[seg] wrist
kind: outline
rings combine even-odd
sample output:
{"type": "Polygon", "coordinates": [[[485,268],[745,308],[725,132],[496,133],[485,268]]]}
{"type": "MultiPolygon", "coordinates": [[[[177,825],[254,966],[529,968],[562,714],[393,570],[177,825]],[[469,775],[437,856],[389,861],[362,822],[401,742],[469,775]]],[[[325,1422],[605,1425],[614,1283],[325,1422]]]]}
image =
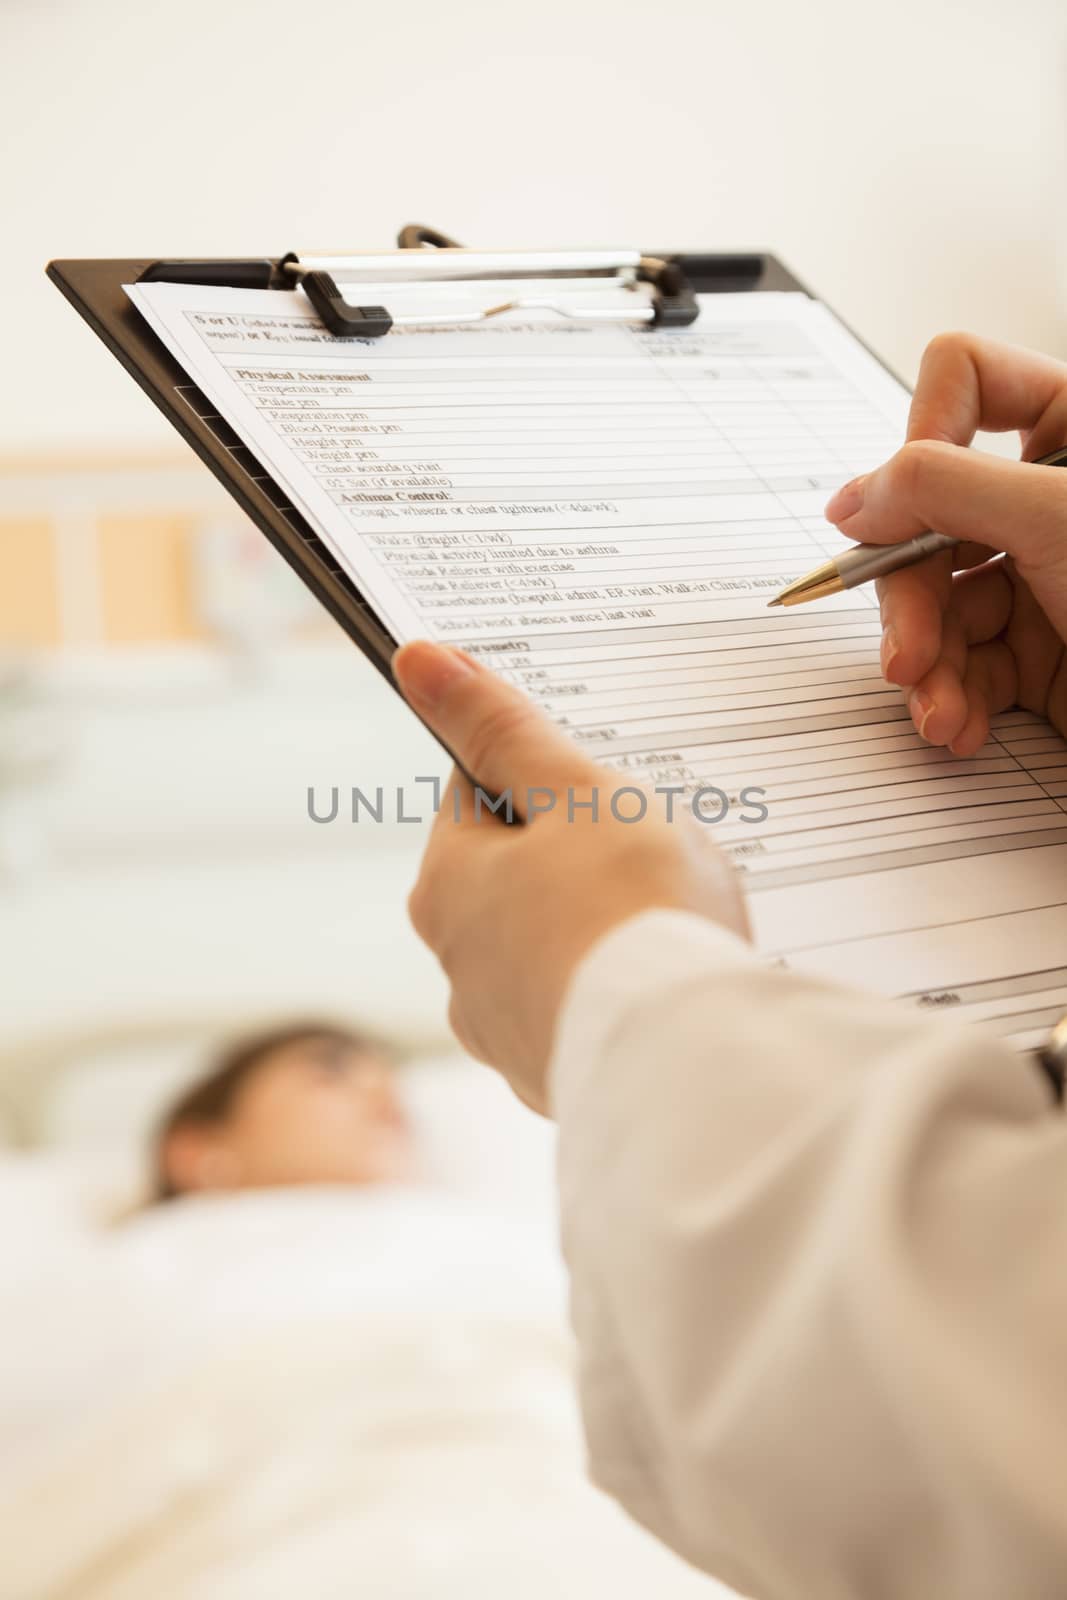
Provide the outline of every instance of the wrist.
{"type": "Polygon", "coordinates": [[[537,993],[531,996],[530,1010],[543,1021],[538,1051],[546,1065],[554,1048],[562,1013],[580,972],[595,953],[631,925],[646,918],[663,919],[663,926],[680,921],[694,930],[721,937],[723,948],[752,955],[750,931],[743,898],[735,875],[724,858],[717,858],[724,870],[713,910],[708,907],[707,896],[664,891],[639,894],[620,892],[612,896],[606,884],[599,898],[592,898],[587,914],[560,930],[560,937],[553,947],[550,969],[538,975],[531,973],[537,993]]]}

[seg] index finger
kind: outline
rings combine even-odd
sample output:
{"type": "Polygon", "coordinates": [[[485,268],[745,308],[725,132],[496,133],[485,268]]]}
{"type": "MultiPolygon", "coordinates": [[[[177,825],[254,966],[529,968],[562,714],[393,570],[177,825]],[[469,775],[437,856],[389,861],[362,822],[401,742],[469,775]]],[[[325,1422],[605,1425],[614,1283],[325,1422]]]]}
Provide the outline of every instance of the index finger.
{"type": "Polygon", "coordinates": [[[1042,436],[1031,439],[1034,454],[1046,453],[1067,437],[1067,366],[1049,356],[965,333],[948,333],[933,339],[924,352],[910,411],[907,435],[908,440],[929,439],[966,446],[980,429],[998,433],[1016,429],[1029,434],[1040,427],[1042,436]]]}
{"type": "MultiPolygon", "coordinates": [[[[418,936],[440,957],[446,930],[464,900],[461,888],[469,888],[480,858],[472,852],[484,849],[493,839],[496,828],[479,829],[473,827],[473,785],[458,768],[453,768],[449,782],[442,796],[421,862],[417,880],[408,898],[409,915],[418,936]]],[[[489,817],[482,820],[492,823],[495,819],[489,817]]]]}
{"type": "Polygon", "coordinates": [[[471,843],[475,822],[493,823],[496,819],[490,814],[474,816],[474,787],[464,773],[457,767],[453,767],[449,781],[442,795],[423,855],[421,874],[425,875],[428,868],[434,867],[444,858],[454,859],[460,856],[465,857],[471,843]]]}

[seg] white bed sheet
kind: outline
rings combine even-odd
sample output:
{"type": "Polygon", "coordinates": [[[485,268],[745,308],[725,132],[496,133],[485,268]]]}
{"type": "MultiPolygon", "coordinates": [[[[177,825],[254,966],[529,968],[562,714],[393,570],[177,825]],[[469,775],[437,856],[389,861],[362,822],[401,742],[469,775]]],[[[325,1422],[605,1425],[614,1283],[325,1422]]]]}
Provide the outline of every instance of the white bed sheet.
{"type": "Polygon", "coordinates": [[[565,1284],[550,1222],[491,1214],[461,1195],[415,1188],[391,1191],[292,1190],[172,1203],[108,1231],[83,1226],[54,1236],[46,1265],[8,1261],[0,1297],[5,1354],[0,1383],[0,1429],[7,1445],[0,1470],[5,1600],[259,1600],[372,1596],[377,1600],[555,1600],[699,1597],[723,1592],[671,1558],[585,1482],[564,1313],[565,1284]]]}

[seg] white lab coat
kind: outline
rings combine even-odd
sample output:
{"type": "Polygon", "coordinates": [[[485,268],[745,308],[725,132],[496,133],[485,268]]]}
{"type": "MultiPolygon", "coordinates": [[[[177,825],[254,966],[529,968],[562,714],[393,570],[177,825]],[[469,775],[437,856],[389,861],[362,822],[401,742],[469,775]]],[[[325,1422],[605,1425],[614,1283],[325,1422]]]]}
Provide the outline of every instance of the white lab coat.
{"type": "Polygon", "coordinates": [[[633,1515],[695,1564],[759,1600],[1059,1600],[1067,1595],[1067,1120],[1035,1066],[965,1027],[766,966],[739,938],[693,915],[658,910],[638,917],[601,939],[575,974],[560,1020],[549,1085],[559,1127],[562,1228],[580,1356],[580,1385],[592,1476],[633,1515]]]}

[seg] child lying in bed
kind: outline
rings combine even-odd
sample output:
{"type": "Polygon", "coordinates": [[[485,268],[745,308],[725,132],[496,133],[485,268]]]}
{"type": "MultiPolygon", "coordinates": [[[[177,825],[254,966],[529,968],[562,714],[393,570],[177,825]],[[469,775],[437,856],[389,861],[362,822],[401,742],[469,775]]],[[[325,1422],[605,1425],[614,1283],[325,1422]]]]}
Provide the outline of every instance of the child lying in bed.
{"type": "Polygon", "coordinates": [[[164,1119],[156,1144],[157,1192],[161,1200],[187,1193],[310,1184],[363,1185],[411,1181],[417,1166],[409,1117],[403,1108],[390,1062],[382,1046],[352,1031],[320,1023],[296,1024],[238,1042],[174,1105],[164,1119]]]}
{"type": "MultiPolygon", "coordinates": [[[[506,1126],[544,1131],[491,1075],[466,1068],[466,1112],[455,1118],[456,1075],[446,1067],[426,1068],[421,1103],[412,1078],[392,1074],[382,1050],[350,1032],[312,1023],[237,1045],[166,1115],[156,1143],[158,1203],[86,1240],[17,1283],[0,1281],[5,1357],[0,1373],[2,1600],[347,1600],[651,1600],[697,1600],[725,1592],[672,1558],[585,1482],[564,1306],[565,1285],[550,1211],[541,1205],[524,1214],[433,1180],[432,1123],[444,1122],[457,1167],[517,1161],[506,1126]]],[[[547,1174],[551,1148],[537,1144],[547,1174]]]]}

